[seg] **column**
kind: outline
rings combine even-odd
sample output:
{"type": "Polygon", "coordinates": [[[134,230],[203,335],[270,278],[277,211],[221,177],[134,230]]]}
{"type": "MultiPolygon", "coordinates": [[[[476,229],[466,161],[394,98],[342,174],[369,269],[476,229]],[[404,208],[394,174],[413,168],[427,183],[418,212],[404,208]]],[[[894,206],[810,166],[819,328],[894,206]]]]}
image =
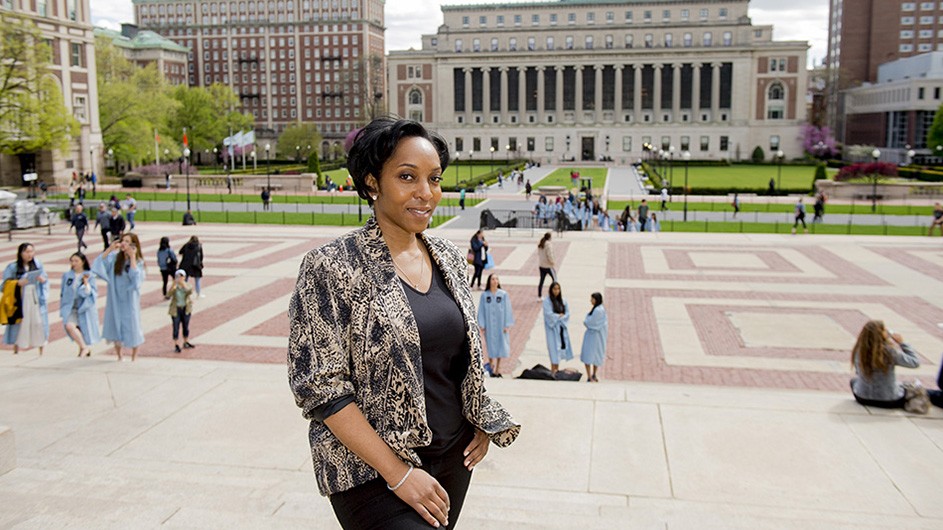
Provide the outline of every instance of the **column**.
{"type": "Polygon", "coordinates": [[[711,107],[712,121],[717,122],[720,118],[719,106],[720,74],[720,63],[711,63],[712,69],[711,107]]]}
{"type": "Polygon", "coordinates": [[[641,121],[642,105],[642,64],[636,64],[632,66],[635,70],[634,75],[634,85],[633,116],[633,120],[637,123],[641,121]]]}
{"type": "Polygon", "coordinates": [[[490,114],[490,67],[482,67],[482,107],[483,119],[485,123],[491,123],[490,114]]]}
{"type": "Polygon", "coordinates": [[[661,119],[660,112],[662,108],[661,94],[661,85],[663,64],[655,64],[654,67],[653,90],[653,113],[654,115],[653,122],[660,123],[661,119]]]}
{"type": "Polygon", "coordinates": [[[501,67],[499,67],[501,88],[500,112],[501,116],[501,123],[509,123],[508,112],[508,74],[507,76],[508,69],[505,65],[501,67]]]}
{"type": "Polygon", "coordinates": [[[623,73],[624,65],[619,64],[614,67],[615,76],[614,99],[614,121],[618,123],[622,121],[622,103],[623,81],[623,73]]]}
{"type": "Polygon", "coordinates": [[[545,87],[544,85],[545,81],[544,74],[545,68],[544,66],[537,66],[537,119],[538,123],[544,123],[544,109],[545,87]]]}
{"type": "Polygon", "coordinates": [[[692,81],[693,85],[692,90],[692,121],[700,121],[700,94],[701,72],[702,63],[694,63],[692,66],[693,70],[692,77],[692,81]]]}
{"type": "Polygon", "coordinates": [[[524,124],[526,113],[526,77],[527,67],[519,66],[518,85],[519,83],[518,96],[519,102],[518,106],[519,110],[519,122],[524,124]]]}
{"type": "Polygon", "coordinates": [[[603,114],[602,95],[602,77],[603,65],[594,65],[595,75],[595,91],[594,95],[595,123],[601,123],[603,114]]]}
{"type": "Polygon", "coordinates": [[[473,123],[472,100],[472,68],[463,68],[464,75],[465,97],[465,109],[466,123],[469,124],[473,123]]]}
{"type": "Polygon", "coordinates": [[[555,66],[554,68],[556,72],[556,116],[555,121],[559,123],[563,118],[564,114],[563,109],[563,88],[564,66],[555,66]]]}
{"type": "Polygon", "coordinates": [[[680,95],[681,81],[681,64],[676,63],[672,65],[673,70],[672,83],[672,118],[675,123],[681,123],[680,95]]]}
{"type": "Polygon", "coordinates": [[[575,107],[575,122],[579,124],[582,120],[583,107],[582,104],[582,93],[583,87],[582,78],[584,69],[582,65],[574,65],[575,71],[575,91],[574,95],[575,107]]]}

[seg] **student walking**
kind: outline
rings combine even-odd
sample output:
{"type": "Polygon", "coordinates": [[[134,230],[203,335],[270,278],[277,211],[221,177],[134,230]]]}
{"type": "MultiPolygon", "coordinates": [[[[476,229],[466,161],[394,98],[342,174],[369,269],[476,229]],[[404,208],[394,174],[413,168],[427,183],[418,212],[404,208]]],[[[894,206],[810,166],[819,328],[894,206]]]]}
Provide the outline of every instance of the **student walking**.
{"type": "Polygon", "coordinates": [[[270,189],[266,187],[261,193],[261,199],[263,203],[263,211],[270,211],[270,206],[271,194],[270,189]]]}
{"type": "Polygon", "coordinates": [[[813,207],[814,211],[813,223],[820,222],[823,220],[825,205],[827,199],[825,193],[818,193],[813,207]]]}
{"type": "Polygon", "coordinates": [[[157,262],[162,278],[162,294],[166,300],[170,297],[167,291],[167,287],[168,281],[178,268],[178,258],[170,246],[169,238],[165,236],[161,238],[157,255],[157,262]]]}
{"type": "Polygon", "coordinates": [[[803,227],[804,233],[809,233],[805,222],[806,212],[805,206],[801,197],[800,197],[795,205],[794,209],[794,213],[795,217],[794,224],[792,228],[792,234],[796,234],[798,225],[801,221],[803,227]]]}
{"type": "Polygon", "coordinates": [[[494,377],[502,377],[500,364],[501,360],[510,357],[509,328],[514,325],[513,311],[508,293],[501,288],[499,277],[495,274],[490,274],[487,281],[487,288],[481,295],[478,308],[478,324],[485,339],[489,361],[485,366],[485,371],[494,377]]]}
{"type": "Polygon", "coordinates": [[[540,276],[538,287],[538,301],[542,300],[542,290],[545,279],[549,274],[551,281],[555,281],[555,267],[556,269],[555,257],[550,242],[552,236],[551,232],[546,232],[538,244],[538,264],[540,276]]]}
{"type": "Polygon", "coordinates": [[[203,266],[203,250],[198,238],[195,234],[188,241],[179,251],[180,257],[179,267],[186,272],[188,277],[193,279],[197,297],[202,298],[206,296],[201,293],[201,282],[203,266]]]}
{"type": "Polygon", "coordinates": [[[110,222],[111,216],[104,202],[99,204],[95,228],[100,229],[100,233],[103,241],[103,250],[107,249],[110,243],[110,222]]]}
{"type": "Polygon", "coordinates": [[[585,332],[582,345],[580,358],[585,367],[588,382],[598,382],[597,370],[604,363],[608,333],[608,321],[601,293],[596,292],[591,294],[590,300],[592,307],[590,311],[584,319],[585,332]]]}
{"type": "Polygon", "coordinates": [[[112,240],[112,242],[117,241],[120,239],[126,227],[125,219],[121,215],[119,206],[113,206],[111,210],[111,216],[109,219],[109,228],[112,240]]]}
{"type": "Polygon", "coordinates": [[[466,191],[464,187],[463,186],[460,190],[459,197],[459,205],[461,210],[464,211],[465,209],[465,205],[466,191]]]}
{"type": "Polygon", "coordinates": [[[60,296],[60,314],[66,334],[79,346],[78,357],[91,356],[91,346],[95,344],[101,340],[97,305],[97,291],[95,277],[91,272],[87,257],[79,251],[70,256],[70,269],[63,275],[60,296]]]}
{"type": "Polygon", "coordinates": [[[89,247],[83,240],[86,231],[89,224],[88,217],[83,213],[84,208],[82,204],[77,204],[71,217],[70,230],[74,228],[76,233],[77,241],[77,252],[81,253],[83,249],[89,247]]]}
{"type": "Polygon", "coordinates": [[[190,332],[189,324],[192,313],[194,288],[188,285],[186,271],[179,269],[174,272],[174,280],[168,297],[170,300],[168,312],[172,319],[172,335],[174,343],[174,349],[175,353],[181,353],[182,348],[195,348],[188,340],[190,332]],[[182,326],[182,339],[179,337],[182,326]]]}
{"type": "Polygon", "coordinates": [[[638,211],[638,221],[640,225],[640,231],[646,231],[649,227],[648,228],[649,211],[649,207],[646,199],[642,199],[638,211]]]}
{"type": "Polygon", "coordinates": [[[479,229],[473,236],[470,241],[470,249],[473,255],[473,259],[472,264],[474,268],[474,272],[470,283],[470,287],[474,287],[477,279],[478,289],[481,290],[481,279],[487,258],[488,246],[484,236],[483,231],[479,229]]]}
{"type": "Polygon", "coordinates": [[[145,341],[141,323],[141,311],[140,292],[146,276],[146,270],[138,236],[134,233],[130,232],[123,235],[109,246],[107,250],[97,257],[92,266],[92,273],[108,283],[102,337],[112,343],[118,360],[122,360],[122,348],[126,346],[132,349],[132,362],[136,359],[138,348],[145,341]]]}
{"type": "Polygon", "coordinates": [[[929,228],[928,236],[932,236],[934,228],[937,227],[940,229],[941,236],[943,236],[943,205],[937,201],[934,206],[934,209],[932,214],[933,218],[931,224],[929,228]]]}
{"type": "Polygon", "coordinates": [[[568,332],[567,325],[570,315],[568,304],[562,296],[561,284],[555,281],[549,287],[548,297],[543,302],[543,310],[546,340],[551,364],[551,371],[555,376],[561,360],[571,360],[573,356],[572,346],[568,332]]]}
{"type": "Polygon", "coordinates": [[[125,206],[127,213],[127,221],[132,231],[135,229],[135,218],[137,206],[136,205],[136,201],[129,192],[126,196],[125,206]]]}
{"type": "Polygon", "coordinates": [[[47,275],[41,261],[35,258],[35,249],[29,242],[18,245],[17,259],[6,267],[3,273],[3,297],[5,306],[9,305],[8,295],[18,302],[14,311],[7,315],[8,320],[3,339],[4,344],[13,345],[13,353],[38,347],[41,356],[49,336],[48,311],[47,304],[49,287],[47,275]],[[8,287],[9,282],[13,287],[8,287]]]}
{"type": "Polygon", "coordinates": [[[740,212],[740,200],[738,194],[739,193],[735,193],[731,204],[732,204],[734,210],[733,214],[733,218],[736,218],[738,213],[740,212]]]}

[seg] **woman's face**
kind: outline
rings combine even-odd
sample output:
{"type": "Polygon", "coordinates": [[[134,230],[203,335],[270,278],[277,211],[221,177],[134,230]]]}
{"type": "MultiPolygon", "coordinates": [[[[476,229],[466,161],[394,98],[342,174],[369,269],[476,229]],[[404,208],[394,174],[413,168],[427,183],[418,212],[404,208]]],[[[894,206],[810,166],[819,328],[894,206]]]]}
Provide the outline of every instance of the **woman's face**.
{"type": "Polygon", "coordinates": [[[34,247],[31,245],[29,245],[25,248],[24,248],[20,255],[23,263],[28,263],[32,261],[34,257],[35,253],[34,247]]]}
{"type": "Polygon", "coordinates": [[[71,256],[70,259],[70,265],[72,270],[76,272],[80,272],[84,270],[83,261],[77,256],[71,256]]]}
{"type": "Polygon", "coordinates": [[[498,289],[499,284],[499,280],[498,276],[494,275],[495,276],[491,276],[489,281],[488,288],[494,290],[498,289]]]}
{"type": "Polygon", "coordinates": [[[559,297],[561,293],[561,289],[559,285],[554,285],[551,289],[551,294],[555,297],[559,297]]]}
{"type": "Polygon", "coordinates": [[[120,242],[120,249],[125,252],[132,243],[132,239],[129,235],[125,235],[121,237],[120,242]]]}
{"type": "Polygon", "coordinates": [[[377,199],[374,204],[377,218],[406,232],[415,234],[423,231],[427,228],[434,210],[441,199],[442,191],[440,186],[442,171],[438,154],[431,142],[421,137],[410,137],[401,139],[392,155],[383,166],[380,178],[376,179],[372,174],[367,177],[366,183],[377,192],[377,199]]]}

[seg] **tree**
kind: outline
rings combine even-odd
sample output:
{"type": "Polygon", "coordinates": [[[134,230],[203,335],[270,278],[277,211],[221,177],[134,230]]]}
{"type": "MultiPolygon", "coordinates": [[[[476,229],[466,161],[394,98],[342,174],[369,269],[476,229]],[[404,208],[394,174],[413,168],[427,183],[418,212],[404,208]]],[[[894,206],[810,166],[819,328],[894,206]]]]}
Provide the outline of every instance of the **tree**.
{"type": "Polygon", "coordinates": [[[821,180],[827,180],[827,173],[825,164],[819,163],[816,167],[812,184],[812,193],[816,193],[816,181],[821,180]]]}
{"type": "Polygon", "coordinates": [[[316,150],[313,150],[308,154],[307,165],[308,172],[316,174],[316,187],[321,189],[324,185],[324,180],[321,169],[320,160],[316,150]]]}
{"type": "Polygon", "coordinates": [[[0,151],[9,154],[23,154],[47,149],[66,150],[71,140],[79,134],[80,126],[65,104],[58,79],[47,70],[51,53],[38,29],[30,20],[12,13],[3,13],[0,17],[0,48],[3,54],[0,60],[0,151]]]}
{"type": "Polygon", "coordinates": [[[189,147],[192,152],[219,146],[224,138],[230,135],[230,131],[234,132],[253,128],[254,119],[250,113],[240,113],[241,105],[237,94],[226,85],[214,84],[208,87],[189,87],[181,85],[174,88],[170,96],[179,104],[169,121],[172,136],[182,143],[183,132],[185,128],[189,147]]]}
{"type": "Polygon", "coordinates": [[[353,94],[359,99],[362,110],[362,122],[367,123],[380,116],[385,115],[387,106],[383,99],[386,93],[384,84],[385,80],[385,73],[384,56],[376,54],[368,54],[353,62],[353,94]]]}
{"type": "Polygon", "coordinates": [[[765,155],[764,151],[761,146],[756,146],[751,155],[751,159],[753,163],[761,163],[765,160],[765,155]]]}
{"type": "MultiPolygon", "coordinates": [[[[95,46],[98,71],[99,111],[104,144],[120,159],[137,161],[154,159],[154,131],[167,131],[167,116],[173,113],[180,104],[170,96],[170,89],[155,63],[143,68],[132,64],[107,37],[97,37],[95,46]]],[[[180,155],[180,147],[173,141],[167,141],[160,149],[168,149],[172,158],[180,155]]]]}
{"type": "Polygon", "coordinates": [[[801,138],[803,150],[807,155],[817,158],[826,158],[834,156],[838,152],[835,139],[830,130],[827,126],[820,127],[810,124],[805,124],[802,129],[801,133],[801,138]]]}
{"type": "Polygon", "coordinates": [[[306,153],[310,150],[316,150],[322,140],[322,138],[315,123],[299,123],[288,126],[279,137],[277,143],[277,152],[288,158],[299,156],[302,150],[306,153]],[[300,146],[300,150],[295,148],[300,146]]]}
{"type": "Polygon", "coordinates": [[[863,178],[870,182],[872,186],[872,212],[876,211],[877,192],[876,188],[879,181],[886,177],[897,176],[897,167],[892,163],[873,161],[853,164],[843,167],[836,176],[835,180],[840,182],[863,178]]]}
{"type": "Polygon", "coordinates": [[[941,105],[936,112],[931,126],[928,132],[926,143],[927,147],[934,151],[932,152],[938,156],[940,152],[939,147],[943,145],[943,105],[941,105]]]}

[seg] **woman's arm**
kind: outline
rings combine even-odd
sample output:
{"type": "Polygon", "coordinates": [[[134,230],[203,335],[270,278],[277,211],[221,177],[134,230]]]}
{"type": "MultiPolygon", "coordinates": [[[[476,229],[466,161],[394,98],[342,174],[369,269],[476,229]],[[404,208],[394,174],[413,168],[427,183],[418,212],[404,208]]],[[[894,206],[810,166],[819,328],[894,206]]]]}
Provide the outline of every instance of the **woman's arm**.
{"type": "Polygon", "coordinates": [[[920,366],[920,364],[917,352],[906,342],[899,342],[900,350],[894,349],[894,360],[896,365],[909,368],[916,368],[920,366]]]}

